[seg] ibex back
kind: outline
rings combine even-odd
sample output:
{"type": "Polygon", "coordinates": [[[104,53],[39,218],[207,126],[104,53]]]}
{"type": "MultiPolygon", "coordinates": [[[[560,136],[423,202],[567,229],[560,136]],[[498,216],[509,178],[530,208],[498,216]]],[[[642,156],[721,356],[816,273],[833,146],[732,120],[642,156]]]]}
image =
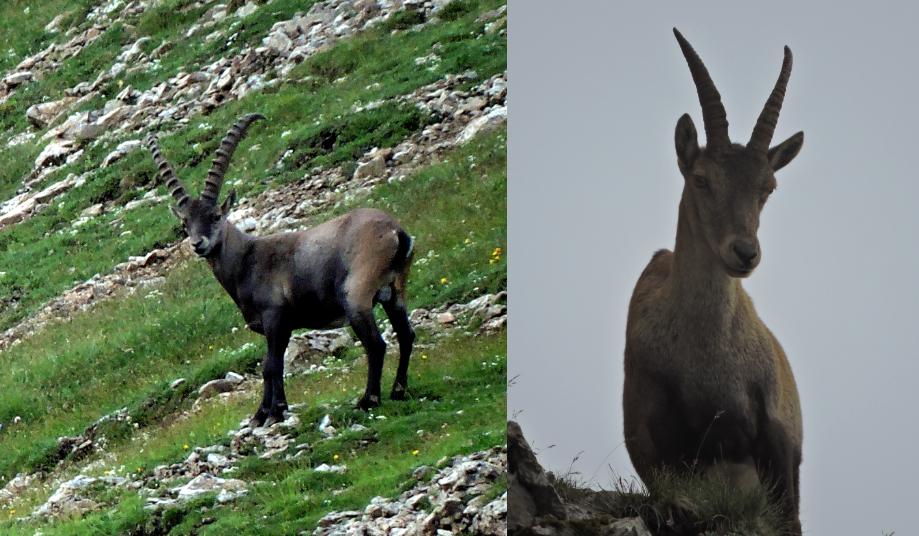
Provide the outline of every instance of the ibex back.
{"type": "Polygon", "coordinates": [[[729,142],[727,118],[720,96],[700,58],[678,31],[674,31],[695,83],[703,112],[707,146],[700,149],[694,124],[687,113],[678,120],[675,137],[678,166],[684,180],[674,251],[657,251],[639,278],[629,306],[625,356],[624,412],[626,445],[632,461],[641,478],[652,487],[655,471],[699,470],[703,474],[725,479],[726,485],[742,488],[763,484],[772,487],[774,500],[782,507],[792,531],[799,534],[799,467],[802,456],[802,420],[796,384],[782,347],[757,314],[740,281],[752,273],[762,257],[757,235],[761,209],[776,186],[774,173],[795,158],[804,140],[801,131],[775,147],[769,148],[792,67],[792,56],[788,47],[779,77],[746,146],[729,142]]]}
{"type": "Polygon", "coordinates": [[[406,395],[408,365],[415,335],[408,318],[405,302],[405,287],[413,250],[413,240],[390,215],[375,209],[355,210],[310,229],[261,237],[247,235],[226,219],[236,197],[232,190],[220,207],[217,202],[230,157],[252,122],[263,117],[255,113],[243,117],[233,126],[219,146],[200,199],[189,198],[184,187],[160,152],[155,137],[151,135],[148,141],[161,177],[175,199],[174,211],[182,221],[194,251],[207,261],[217,279],[239,308],[250,329],[265,336],[268,350],[263,366],[264,389],[262,403],[250,422],[254,426],[267,425],[283,419],[287,404],[283,382],[284,355],[293,329],[338,327],[349,323],[369,355],[367,387],[357,406],[366,409],[380,405],[381,375],[386,345],[380,334],[373,315],[374,304],[381,303],[399,340],[400,360],[390,398],[403,399],[406,395]]]}

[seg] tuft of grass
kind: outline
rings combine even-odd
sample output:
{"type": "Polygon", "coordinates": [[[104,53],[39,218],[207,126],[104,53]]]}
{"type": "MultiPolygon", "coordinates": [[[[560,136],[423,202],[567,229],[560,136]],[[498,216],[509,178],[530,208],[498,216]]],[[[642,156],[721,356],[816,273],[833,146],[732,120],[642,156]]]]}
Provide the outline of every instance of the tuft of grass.
{"type": "Polygon", "coordinates": [[[752,490],[738,490],[718,479],[683,472],[661,471],[656,475],[652,486],[646,487],[633,480],[618,479],[610,490],[595,491],[578,482],[574,475],[549,475],[550,481],[565,503],[578,505],[597,513],[596,520],[640,517],[652,533],[665,535],[696,534],[783,536],[788,533],[788,527],[778,506],[770,502],[768,490],[760,487],[752,490]]]}
{"type": "Polygon", "coordinates": [[[454,0],[449,3],[440,11],[439,16],[442,20],[453,21],[476,11],[479,3],[474,0],[454,0]]]}

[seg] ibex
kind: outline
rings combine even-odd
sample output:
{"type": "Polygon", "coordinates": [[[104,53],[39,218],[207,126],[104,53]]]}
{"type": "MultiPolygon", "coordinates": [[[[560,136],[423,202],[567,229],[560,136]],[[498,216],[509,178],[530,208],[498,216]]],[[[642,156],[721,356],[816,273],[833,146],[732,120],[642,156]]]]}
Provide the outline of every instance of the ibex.
{"type": "Polygon", "coordinates": [[[762,257],[757,235],[760,212],[776,185],[774,174],[797,155],[803,143],[802,131],[770,148],[792,66],[792,52],[785,46],[781,72],[746,145],[730,143],[725,108],[707,69],[689,43],[673,29],[695,83],[703,113],[707,145],[700,149],[694,124],[687,113],[678,120],[675,135],[677,163],[684,180],[674,251],[658,250],[640,276],[629,305],[625,351],[624,424],[626,447],[639,476],[652,487],[655,471],[698,469],[704,474],[724,478],[729,485],[745,489],[761,484],[768,486],[794,532],[799,534],[799,468],[802,457],[802,421],[797,389],[788,360],[778,341],[758,316],[740,281],[754,271],[762,257]]]}
{"type": "Polygon", "coordinates": [[[251,123],[265,117],[250,113],[237,121],[219,145],[200,198],[190,198],[185,188],[159,150],[156,137],[152,134],[146,139],[162,180],[175,200],[173,210],[183,223],[194,251],[207,261],[217,279],[239,308],[249,329],[266,337],[267,355],[263,363],[263,399],[251,422],[252,426],[269,425],[282,419],[287,406],[283,382],[284,355],[293,329],[340,327],[349,323],[368,355],[368,376],[366,390],[357,405],[364,410],[380,405],[381,374],[386,346],[375,321],[373,311],[376,302],[381,304],[398,338],[400,358],[391,396],[395,401],[406,396],[408,366],[415,336],[406,311],[405,288],[413,250],[413,240],[390,215],[376,209],[358,209],[304,231],[282,233],[261,237],[247,235],[226,219],[235,198],[233,190],[219,207],[217,202],[230,158],[251,123]]]}

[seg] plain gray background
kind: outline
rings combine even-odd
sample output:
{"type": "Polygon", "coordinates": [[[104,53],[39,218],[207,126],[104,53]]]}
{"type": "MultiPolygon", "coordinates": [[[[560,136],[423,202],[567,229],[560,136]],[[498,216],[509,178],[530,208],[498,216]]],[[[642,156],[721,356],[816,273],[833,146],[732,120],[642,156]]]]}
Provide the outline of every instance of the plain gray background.
{"type": "Polygon", "coordinates": [[[807,534],[907,534],[916,530],[919,420],[919,295],[917,127],[919,120],[919,13],[915,7],[876,4],[850,8],[832,2],[692,3],[537,2],[517,0],[511,4],[509,71],[515,93],[510,125],[509,255],[511,300],[509,414],[516,417],[546,467],[563,473],[581,451],[573,468],[595,486],[609,486],[615,475],[634,475],[622,440],[622,359],[627,306],[635,281],[655,250],[673,247],[681,183],[672,138],[678,116],[689,111],[704,142],[700,108],[689,72],[670,28],[677,26],[703,58],[726,104],[732,140],[745,143],[779,72],[785,43],[794,51],[794,68],[773,144],[802,129],[806,138],[799,157],[776,175],[779,187],[764,209],[759,236],[765,258],[745,285],[763,318],[784,345],[797,379],[804,412],[804,462],[802,468],[802,517],[807,534]]]}

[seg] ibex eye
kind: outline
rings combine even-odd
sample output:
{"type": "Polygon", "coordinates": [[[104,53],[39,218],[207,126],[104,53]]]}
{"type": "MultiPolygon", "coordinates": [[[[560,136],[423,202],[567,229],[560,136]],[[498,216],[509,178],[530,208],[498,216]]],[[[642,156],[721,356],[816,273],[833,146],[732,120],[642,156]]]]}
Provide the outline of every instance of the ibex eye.
{"type": "Polygon", "coordinates": [[[775,191],[775,188],[772,188],[762,191],[760,198],[761,203],[765,203],[773,192],[775,191]]]}
{"type": "Polygon", "coordinates": [[[693,181],[696,187],[706,189],[709,187],[708,181],[706,177],[701,175],[693,175],[693,181]]]}

